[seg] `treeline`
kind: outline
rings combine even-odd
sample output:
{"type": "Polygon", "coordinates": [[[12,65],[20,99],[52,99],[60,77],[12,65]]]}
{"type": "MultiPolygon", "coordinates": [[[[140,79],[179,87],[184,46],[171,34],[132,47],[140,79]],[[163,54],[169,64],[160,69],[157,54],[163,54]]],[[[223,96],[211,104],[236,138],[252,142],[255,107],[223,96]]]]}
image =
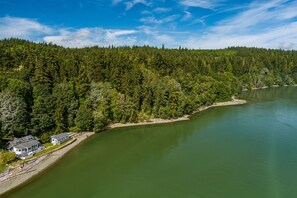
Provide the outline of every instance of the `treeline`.
{"type": "Polygon", "coordinates": [[[109,123],[142,121],[151,118],[172,118],[191,113],[199,107],[205,105],[209,105],[217,101],[224,101],[237,94],[242,90],[257,87],[276,85],[295,84],[297,80],[297,51],[272,50],[253,48],[231,48],[220,50],[160,49],[146,46],[138,47],[101,48],[97,47],[78,49],[65,48],[51,44],[38,44],[23,40],[15,39],[0,40],[0,136],[5,137],[21,136],[27,134],[32,134],[40,137],[42,141],[47,141],[50,134],[66,131],[82,131],[87,130],[100,131],[109,123]]]}

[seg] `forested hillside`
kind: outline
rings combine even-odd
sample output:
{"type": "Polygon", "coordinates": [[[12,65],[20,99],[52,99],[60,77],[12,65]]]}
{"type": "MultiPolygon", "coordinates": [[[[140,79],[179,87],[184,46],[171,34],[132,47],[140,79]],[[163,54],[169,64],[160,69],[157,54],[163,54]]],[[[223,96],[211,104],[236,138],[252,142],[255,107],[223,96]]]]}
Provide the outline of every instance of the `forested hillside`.
{"type": "Polygon", "coordinates": [[[252,48],[230,48],[222,50],[159,49],[151,47],[137,47],[103,48],[95,47],[79,49],[71,49],[49,44],[38,44],[18,39],[0,40],[0,115],[1,137],[21,136],[25,134],[31,134],[39,136],[45,142],[51,134],[70,130],[77,131],[92,130],[98,132],[109,123],[126,122],[136,122],[151,118],[169,118],[178,117],[192,112],[201,106],[211,104],[217,101],[228,100],[232,96],[247,88],[276,85],[295,84],[297,80],[297,51],[272,50],[252,48]]]}

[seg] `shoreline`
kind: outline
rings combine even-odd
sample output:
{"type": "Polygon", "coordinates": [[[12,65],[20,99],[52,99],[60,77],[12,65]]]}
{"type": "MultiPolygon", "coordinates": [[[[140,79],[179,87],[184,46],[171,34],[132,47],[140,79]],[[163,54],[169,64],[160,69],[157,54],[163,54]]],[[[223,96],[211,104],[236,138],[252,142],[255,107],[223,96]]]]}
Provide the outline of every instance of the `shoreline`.
{"type": "Polygon", "coordinates": [[[259,90],[273,88],[289,87],[297,87],[297,84],[292,84],[294,85],[285,85],[281,86],[279,85],[265,86],[259,88],[255,87],[254,87],[249,90],[250,89],[245,89],[241,90],[244,92],[248,91],[259,90]]]}
{"type": "Polygon", "coordinates": [[[53,151],[41,156],[24,163],[26,164],[22,167],[19,165],[15,167],[7,174],[1,177],[0,178],[0,196],[24,184],[34,177],[41,173],[55,163],[71,150],[83,141],[89,137],[95,134],[94,132],[82,132],[84,133],[79,133],[75,135],[73,140],[68,144],[62,146],[53,151]]]}
{"type": "Polygon", "coordinates": [[[195,114],[206,110],[210,108],[217,107],[228,106],[232,106],[246,104],[247,102],[246,100],[240,99],[236,99],[233,97],[232,96],[232,100],[224,102],[218,102],[213,104],[209,106],[204,106],[199,108],[191,114],[189,115],[185,115],[181,117],[177,118],[170,119],[166,119],[156,118],[147,120],[142,122],[134,123],[124,123],[126,124],[119,123],[111,124],[106,127],[106,129],[124,128],[125,127],[140,126],[156,124],[161,124],[172,123],[181,121],[185,121],[190,120],[190,117],[195,114]]]}
{"type": "MultiPolygon", "coordinates": [[[[69,143],[55,150],[27,162],[22,169],[19,165],[15,167],[6,175],[0,177],[0,196],[24,184],[34,177],[38,175],[54,164],[72,149],[90,136],[94,135],[94,132],[82,132],[75,135],[73,140],[69,143]]],[[[156,124],[162,124],[171,123],[190,120],[190,117],[195,114],[206,110],[215,107],[231,106],[238,105],[242,105],[247,103],[247,101],[242,99],[237,99],[232,96],[232,100],[224,102],[218,102],[213,104],[209,106],[204,106],[199,108],[190,115],[185,115],[181,117],[173,119],[162,119],[160,118],[150,119],[146,121],[137,123],[125,123],[127,124],[117,123],[108,125],[106,129],[111,129],[128,127],[149,125],[156,124]]],[[[255,90],[278,87],[280,86],[271,86],[273,87],[252,88],[252,91],[255,90]]],[[[297,85],[288,85],[284,87],[291,86],[297,87],[297,85]]],[[[248,91],[247,89],[242,91],[248,91]]]]}
{"type": "MultiPolygon", "coordinates": [[[[0,178],[0,196],[24,184],[34,177],[41,173],[55,163],[60,159],[73,148],[75,147],[84,140],[96,133],[92,132],[82,132],[84,133],[79,133],[75,135],[74,139],[71,143],[45,155],[38,157],[32,161],[26,162],[25,166],[22,169],[19,165],[13,168],[7,176],[0,178]]],[[[247,103],[247,101],[240,99],[236,99],[232,96],[232,100],[224,102],[219,102],[209,106],[200,107],[198,110],[189,115],[185,115],[181,117],[174,119],[160,119],[162,118],[151,119],[143,122],[135,123],[129,123],[123,124],[119,123],[108,125],[108,129],[121,128],[125,127],[140,126],[156,124],[172,123],[181,121],[185,121],[190,120],[190,116],[195,114],[206,110],[210,108],[217,107],[227,106],[240,105],[247,103]]]]}
{"type": "MultiPolygon", "coordinates": [[[[41,173],[55,163],[60,159],[73,148],[86,139],[90,136],[96,134],[93,132],[84,132],[82,133],[78,133],[75,138],[70,144],[58,149],[58,150],[49,153],[43,156],[37,157],[35,161],[32,164],[26,163],[27,167],[20,170],[22,171],[17,171],[16,175],[11,176],[3,181],[0,177],[0,196],[24,184],[34,177],[41,173]]],[[[147,125],[160,124],[172,123],[182,121],[186,121],[190,120],[190,117],[195,114],[206,110],[215,107],[231,106],[242,105],[247,103],[247,101],[242,99],[236,99],[233,95],[232,100],[223,102],[218,102],[208,106],[203,106],[189,115],[185,115],[181,117],[172,119],[166,119],[156,118],[147,120],[142,122],[134,123],[128,123],[124,124],[120,123],[111,124],[106,127],[107,130],[110,129],[129,127],[138,126],[143,126],[147,125]]],[[[281,87],[277,86],[268,87],[266,86],[261,88],[252,88],[252,91],[255,90],[263,89],[281,87]]],[[[14,167],[13,171],[19,168],[21,167],[14,167]]],[[[247,89],[242,91],[248,91],[247,89]]],[[[291,85],[292,86],[297,86],[297,85],[291,85]]],[[[289,85],[285,86],[285,87],[289,86],[289,85]]]]}

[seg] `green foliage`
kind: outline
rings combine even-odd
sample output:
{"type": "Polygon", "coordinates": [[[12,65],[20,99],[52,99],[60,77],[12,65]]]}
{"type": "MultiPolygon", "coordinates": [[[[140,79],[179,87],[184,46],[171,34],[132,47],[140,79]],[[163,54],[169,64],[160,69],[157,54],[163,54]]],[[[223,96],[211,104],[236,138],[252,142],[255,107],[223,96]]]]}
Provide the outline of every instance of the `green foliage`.
{"type": "Polygon", "coordinates": [[[27,114],[26,103],[19,97],[10,92],[6,91],[0,93],[0,117],[1,127],[2,131],[8,135],[13,135],[20,136],[26,133],[27,132],[28,120],[27,114]]]}
{"type": "Polygon", "coordinates": [[[4,171],[6,168],[7,167],[3,164],[0,164],[0,173],[4,171]]]}
{"type": "Polygon", "coordinates": [[[2,127],[2,123],[0,119],[0,149],[3,145],[2,144],[3,132],[2,127]]]}
{"type": "Polygon", "coordinates": [[[15,160],[16,154],[13,152],[8,152],[0,151],[0,165],[4,165],[9,163],[15,160]]]}
{"type": "Polygon", "coordinates": [[[47,132],[53,129],[54,125],[54,120],[52,116],[52,110],[49,98],[45,99],[42,98],[44,97],[38,96],[37,99],[34,100],[34,104],[32,107],[31,120],[32,130],[32,134],[36,135],[40,135],[44,132],[47,132]]]}
{"type": "Polygon", "coordinates": [[[21,98],[25,99],[29,96],[30,92],[30,88],[28,84],[28,83],[25,82],[17,79],[9,79],[8,84],[8,88],[10,92],[15,93],[13,94],[21,98]]]}
{"type": "Polygon", "coordinates": [[[5,39],[0,41],[0,127],[0,136],[20,136],[30,133],[38,136],[46,141],[49,134],[67,131],[78,131],[91,130],[99,132],[111,123],[137,122],[153,118],[162,118],[166,119],[179,117],[185,114],[190,114],[202,105],[210,105],[218,101],[224,101],[239,93],[244,89],[259,88],[264,86],[283,85],[291,85],[297,83],[297,51],[272,50],[253,48],[231,48],[219,50],[160,49],[151,47],[133,47],[103,48],[95,47],[79,49],[71,49],[48,44],[39,44],[17,39],[5,39]]]}
{"type": "Polygon", "coordinates": [[[69,130],[71,132],[80,132],[81,130],[81,129],[75,126],[74,127],[70,127],[69,130]]]}
{"type": "Polygon", "coordinates": [[[55,114],[55,123],[56,127],[55,132],[56,134],[63,133],[65,131],[66,127],[66,122],[67,124],[66,119],[67,119],[66,116],[66,112],[65,108],[62,103],[60,99],[57,102],[55,114]]]}
{"type": "Polygon", "coordinates": [[[40,141],[44,144],[47,143],[51,141],[50,134],[48,133],[44,133],[39,137],[40,141]]]}
{"type": "Polygon", "coordinates": [[[85,101],[84,103],[80,105],[79,109],[78,109],[75,121],[76,127],[80,129],[82,131],[87,131],[92,130],[93,126],[93,117],[91,108],[88,107],[88,101],[85,101]]]}

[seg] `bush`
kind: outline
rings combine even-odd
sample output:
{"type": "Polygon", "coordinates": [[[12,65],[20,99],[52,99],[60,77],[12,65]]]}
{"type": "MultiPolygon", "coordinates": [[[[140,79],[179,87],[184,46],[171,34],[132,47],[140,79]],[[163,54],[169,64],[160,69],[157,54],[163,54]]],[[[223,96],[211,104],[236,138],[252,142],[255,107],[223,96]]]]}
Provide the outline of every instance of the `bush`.
{"type": "Polygon", "coordinates": [[[104,126],[106,126],[102,123],[98,123],[94,125],[93,131],[96,133],[98,133],[104,130],[104,126]]]}
{"type": "Polygon", "coordinates": [[[15,160],[16,154],[13,152],[2,152],[4,151],[0,152],[0,164],[6,164],[11,162],[15,160]]]}
{"type": "Polygon", "coordinates": [[[70,127],[69,130],[71,132],[80,132],[82,130],[80,128],[75,126],[76,127],[70,127]]]}
{"type": "Polygon", "coordinates": [[[43,133],[40,137],[40,141],[44,144],[45,143],[50,142],[50,135],[47,133],[43,133]]]}

